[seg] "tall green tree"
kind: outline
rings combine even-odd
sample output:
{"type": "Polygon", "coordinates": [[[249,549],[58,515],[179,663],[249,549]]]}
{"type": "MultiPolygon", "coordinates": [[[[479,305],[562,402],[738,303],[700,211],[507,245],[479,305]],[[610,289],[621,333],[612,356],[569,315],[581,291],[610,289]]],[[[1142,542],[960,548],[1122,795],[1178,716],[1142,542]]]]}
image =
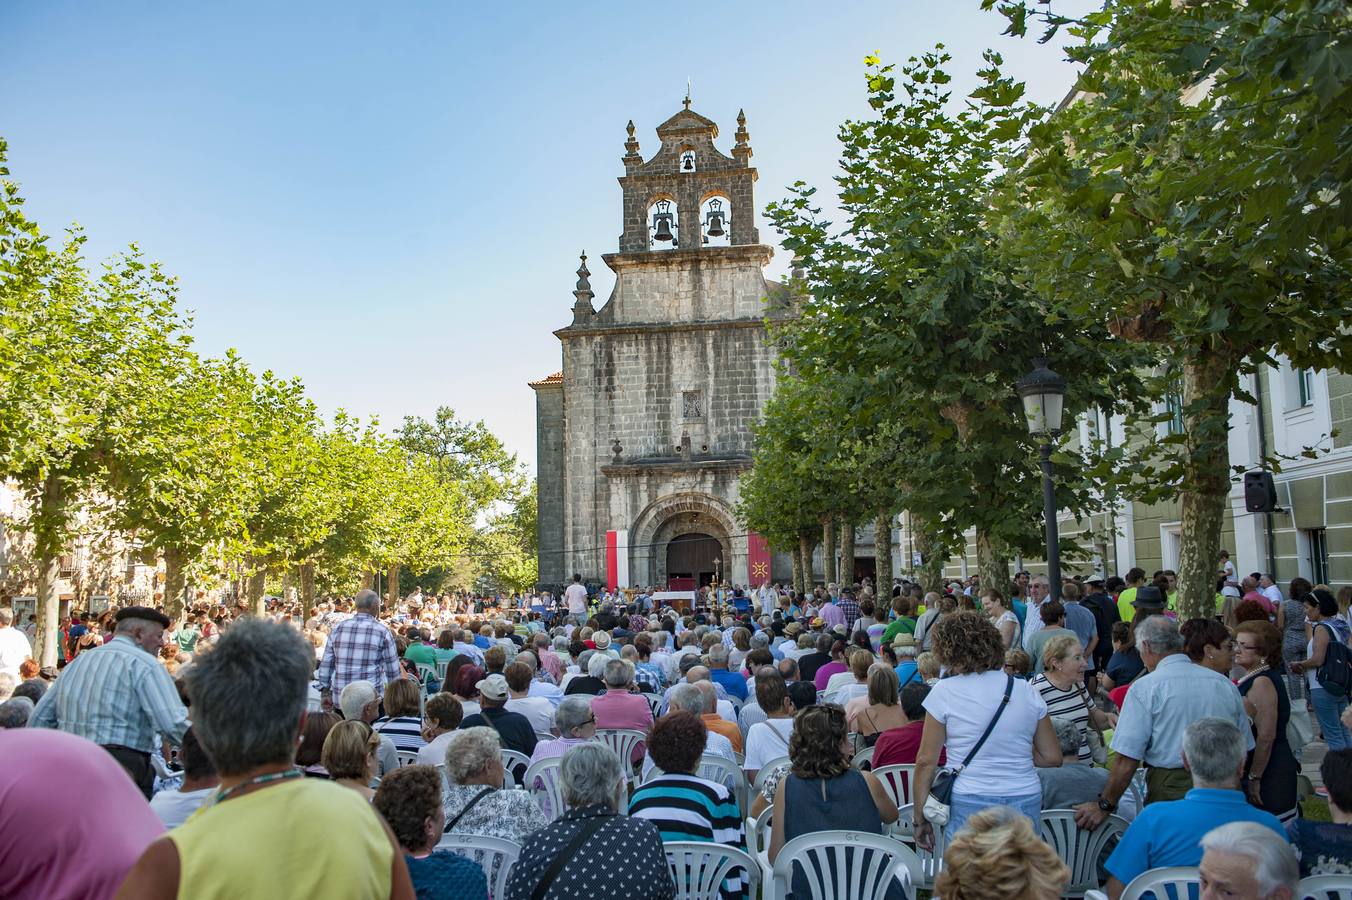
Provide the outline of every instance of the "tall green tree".
{"type": "Polygon", "coordinates": [[[97,499],[106,483],[109,462],[141,439],[148,400],[173,382],[174,374],[189,351],[183,322],[174,309],[175,284],[158,266],[146,263],[135,248],[108,261],[97,274],[88,272],[81,254],[84,236],[74,229],[60,249],[53,249],[37,225],[24,215],[19,189],[4,166],[5,144],[0,140],[0,477],[14,479],[28,503],[23,526],[31,532],[39,565],[37,659],[43,666],[56,664],[58,601],[56,585],[60,555],[72,536],[78,504],[97,499]]]}
{"type": "Polygon", "coordinates": [[[1047,41],[1064,25],[1079,42],[1067,54],[1082,67],[1077,97],[1033,128],[1027,159],[1005,179],[999,198],[1000,226],[1020,284],[1094,330],[1108,325],[1134,347],[1123,356],[1168,359],[1159,377],[1181,392],[1183,432],[1155,443],[1145,479],[1182,498],[1179,610],[1184,617],[1210,616],[1225,505],[1232,478],[1227,440],[1231,399],[1251,401],[1243,378],[1284,355],[1295,368],[1347,368],[1352,354],[1352,250],[1352,128],[1352,12],[1346,3],[1327,0],[1221,0],[1183,4],[1162,0],[1111,0],[1102,11],[1076,19],[1039,4],[983,0],[1005,14],[1015,35],[1040,19],[1047,41]]]}
{"type": "MultiPolygon", "coordinates": [[[[920,516],[944,544],[953,546],[966,529],[975,528],[983,586],[1006,588],[1010,550],[1030,555],[1040,552],[1041,490],[1034,444],[1028,436],[1014,386],[1042,355],[1068,376],[1067,421],[1091,405],[1117,409],[1140,383],[1104,325],[1069,320],[1060,309],[1014,281],[997,245],[990,214],[991,182],[1021,150],[1027,128],[1040,111],[1022,100],[1023,86],[1001,74],[999,56],[988,53],[975,90],[959,104],[949,94],[948,56],[941,47],[897,69],[870,56],[865,80],[874,117],[842,125],[842,174],[835,179],[845,222],[837,228],[814,204],[815,188],[801,184],[767,212],[807,275],[812,295],[785,351],[805,381],[834,377],[840,406],[869,421],[896,423],[904,433],[902,465],[909,469],[906,508],[920,516]]],[[[1055,456],[1060,504],[1078,514],[1090,511],[1094,499],[1090,449],[1062,449],[1055,456]]]]}

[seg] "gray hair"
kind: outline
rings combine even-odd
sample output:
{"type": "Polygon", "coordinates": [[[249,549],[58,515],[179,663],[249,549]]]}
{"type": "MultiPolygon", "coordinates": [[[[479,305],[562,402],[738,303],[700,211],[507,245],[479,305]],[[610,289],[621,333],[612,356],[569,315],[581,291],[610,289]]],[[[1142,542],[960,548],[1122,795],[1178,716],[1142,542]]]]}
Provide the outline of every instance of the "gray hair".
{"type": "Polygon", "coordinates": [[[577,658],[580,670],[584,672],[589,672],[589,661],[596,655],[597,651],[593,649],[587,648],[577,658]]]}
{"type": "Polygon", "coordinates": [[[357,680],[346,685],[340,695],[339,702],[340,709],[345,719],[361,720],[363,716],[363,710],[378,698],[373,682],[365,680],[357,680]]]}
{"type": "Polygon", "coordinates": [[[314,651],[296,629],[254,618],[244,618],[223,633],[210,653],[199,656],[186,678],[191,704],[194,733],[221,775],[236,775],[266,764],[293,761],[314,667],[314,651]]]}
{"type": "Polygon", "coordinates": [[[720,643],[711,647],[708,654],[710,662],[723,665],[727,665],[729,658],[729,651],[727,647],[720,643]]]}
{"type": "Polygon", "coordinates": [[[564,697],[555,712],[555,723],[562,738],[570,737],[573,729],[587,724],[591,718],[591,696],[575,694],[564,697]]]}
{"type": "Polygon", "coordinates": [[[603,679],[608,688],[622,688],[628,685],[634,677],[635,667],[628,659],[611,659],[605,663],[603,679]]]}
{"type": "Polygon", "coordinates": [[[357,593],[354,599],[354,605],[357,611],[374,613],[378,611],[380,606],[380,597],[374,590],[366,589],[357,593]]]}
{"type": "Polygon", "coordinates": [[[1254,873],[1261,896],[1269,896],[1281,885],[1295,892],[1299,878],[1299,864],[1293,848],[1287,841],[1274,839],[1272,830],[1265,826],[1251,821],[1236,821],[1219,826],[1207,832],[1200,841],[1203,851],[1220,851],[1244,856],[1254,861],[1254,873]]]}
{"type": "Polygon", "coordinates": [[[673,688],[668,700],[669,710],[681,710],[691,712],[698,716],[703,715],[705,703],[703,694],[697,686],[689,684],[680,684],[673,688]]]}
{"type": "Polygon", "coordinates": [[[7,672],[0,672],[0,701],[7,700],[13,693],[16,687],[17,681],[14,675],[7,672]]]}
{"type": "Polygon", "coordinates": [[[459,784],[468,778],[484,772],[494,761],[501,759],[501,742],[497,732],[493,727],[481,726],[456,731],[446,744],[445,765],[447,779],[454,784],[459,784]]]}
{"type": "Polygon", "coordinates": [[[618,811],[619,791],[623,776],[619,758],[610,748],[600,743],[587,742],[573,747],[562,758],[560,776],[563,801],[569,807],[576,808],[604,804],[618,811]]]}
{"type": "Polygon", "coordinates": [[[702,680],[690,685],[699,691],[704,702],[704,707],[703,712],[716,712],[718,699],[715,685],[709,680],[702,680]]]}
{"type": "Polygon", "coordinates": [[[753,649],[768,649],[769,645],[769,635],[764,631],[759,631],[751,636],[750,642],[753,649]]]}
{"type": "Polygon", "coordinates": [[[0,729],[15,729],[25,727],[35,707],[33,701],[27,697],[14,697],[0,704],[0,729]]]}
{"type": "Polygon", "coordinates": [[[0,627],[6,627],[12,624],[14,616],[13,608],[5,607],[0,609],[0,627]]]}
{"type": "Polygon", "coordinates": [[[602,678],[609,664],[615,660],[607,654],[600,651],[596,651],[587,663],[587,672],[590,677],[597,678],[602,678]]]}
{"type": "Polygon", "coordinates": [[[566,652],[570,643],[569,639],[566,635],[560,634],[553,637],[553,650],[566,652]]]}
{"type": "Polygon", "coordinates": [[[1206,717],[1194,721],[1185,728],[1182,749],[1195,786],[1218,788],[1234,788],[1240,767],[1245,755],[1245,743],[1238,727],[1231,721],[1215,717],[1206,717]]]}
{"type": "Polygon", "coordinates": [[[1151,615],[1135,627],[1135,641],[1138,646],[1148,645],[1151,651],[1160,655],[1183,650],[1184,641],[1174,620],[1162,615],[1151,615]]]}
{"type": "Polygon", "coordinates": [[[678,665],[678,669],[681,675],[685,677],[691,669],[704,665],[697,654],[685,654],[680,659],[678,665]]]}
{"type": "Polygon", "coordinates": [[[1082,734],[1079,724],[1069,717],[1052,717],[1051,724],[1059,742],[1062,753],[1068,757],[1077,753],[1082,742],[1082,734]]]}

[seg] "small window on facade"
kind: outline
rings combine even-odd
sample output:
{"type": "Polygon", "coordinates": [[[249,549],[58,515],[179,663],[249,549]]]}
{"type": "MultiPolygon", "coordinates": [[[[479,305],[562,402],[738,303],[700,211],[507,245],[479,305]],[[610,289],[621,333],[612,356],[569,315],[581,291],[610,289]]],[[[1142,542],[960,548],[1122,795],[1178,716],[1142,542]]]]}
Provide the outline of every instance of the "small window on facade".
{"type": "Polygon", "coordinates": [[[1314,370],[1302,368],[1294,371],[1297,384],[1298,402],[1298,407],[1305,407],[1312,406],[1314,402],[1314,370]]]}
{"type": "Polygon", "coordinates": [[[650,249],[674,249],[679,247],[680,224],[678,206],[669,199],[659,199],[649,206],[650,226],[650,249]]]}
{"type": "Polygon", "coordinates": [[[1165,396],[1166,410],[1169,417],[1166,424],[1168,434],[1182,434],[1185,428],[1183,414],[1183,400],[1181,394],[1174,392],[1170,392],[1165,396]]]}
{"type": "Polygon", "coordinates": [[[704,417],[704,405],[702,391],[682,391],[683,409],[683,419],[698,419],[704,417]]]}

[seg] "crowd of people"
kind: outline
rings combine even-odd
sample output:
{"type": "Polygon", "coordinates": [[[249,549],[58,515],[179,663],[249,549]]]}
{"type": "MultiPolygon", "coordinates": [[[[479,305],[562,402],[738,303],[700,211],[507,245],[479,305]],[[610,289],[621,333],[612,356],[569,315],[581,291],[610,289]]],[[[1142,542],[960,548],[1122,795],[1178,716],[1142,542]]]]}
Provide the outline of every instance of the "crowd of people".
{"type": "MultiPolygon", "coordinates": [[[[1220,570],[1215,616],[1178,622],[1171,572],[1049,582],[1022,572],[1003,592],[965,580],[928,593],[913,583],[822,585],[802,595],[773,584],[700,595],[691,609],[662,607],[647,590],[590,595],[578,577],[560,596],[500,604],[413,595],[387,610],[373,591],[319,605],[308,618],[281,602],[262,618],[221,607],[191,609],[177,622],[155,607],[121,607],[66,631],[60,669],[39,671],[9,609],[0,611],[0,745],[16,763],[0,773],[0,831],[13,845],[36,824],[65,827],[60,847],[0,867],[0,897],[359,897],[660,898],[676,896],[663,842],[696,841],[762,851],[771,866],[792,840],[829,829],[892,837],[943,860],[932,890],[946,900],[1059,897],[1071,873],[1039,834],[1045,810],[1072,810],[1079,828],[1126,825],[1102,861],[1107,896],[1115,900],[1136,875],[1163,866],[1200,866],[1208,883],[1239,885],[1232,897],[1287,897],[1299,876],[1352,872],[1352,763],[1347,696],[1326,672],[1349,644],[1349,592],[1294,579],[1286,593],[1264,575],[1236,581],[1232,566],[1220,570]],[[1319,767],[1332,822],[1301,817],[1301,756],[1316,727],[1328,749],[1319,767]],[[519,849],[514,864],[451,849],[450,834],[505,840],[519,849]],[[888,779],[890,766],[913,766],[905,792],[888,779]],[[617,730],[640,736],[629,744],[598,739],[617,730]]],[[[720,886],[725,897],[745,896],[749,873],[732,871],[720,886]]],[[[793,895],[810,896],[803,865],[793,867],[793,895]]]]}

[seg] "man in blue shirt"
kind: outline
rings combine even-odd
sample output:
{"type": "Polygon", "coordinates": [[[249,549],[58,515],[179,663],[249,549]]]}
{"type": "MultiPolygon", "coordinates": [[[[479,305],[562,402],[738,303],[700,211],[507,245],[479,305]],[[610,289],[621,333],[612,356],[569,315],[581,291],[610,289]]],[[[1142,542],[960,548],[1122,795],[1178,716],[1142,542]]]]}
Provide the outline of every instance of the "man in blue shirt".
{"type": "Polygon", "coordinates": [[[1215,827],[1231,822],[1254,822],[1268,828],[1284,842],[1287,836],[1277,817],[1250,805],[1240,787],[1245,761],[1245,742],[1238,726],[1226,719],[1210,717],[1196,720],[1186,727],[1183,738],[1183,764],[1192,776],[1194,786],[1181,800],[1153,803],[1144,808],[1129,827],[1105,864],[1110,876],[1105,889],[1110,900],[1119,900],[1126,885],[1142,873],[1153,868],[1200,865],[1203,851],[1199,841],[1215,827]]]}
{"type": "Polygon", "coordinates": [[[729,651],[722,644],[715,644],[709,650],[709,667],[711,678],[715,685],[723,687],[729,695],[736,698],[740,701],[745,701],[748,696],[746,680],[740,673],[730,671],[727,667],[729,659],[729,651]]]}

